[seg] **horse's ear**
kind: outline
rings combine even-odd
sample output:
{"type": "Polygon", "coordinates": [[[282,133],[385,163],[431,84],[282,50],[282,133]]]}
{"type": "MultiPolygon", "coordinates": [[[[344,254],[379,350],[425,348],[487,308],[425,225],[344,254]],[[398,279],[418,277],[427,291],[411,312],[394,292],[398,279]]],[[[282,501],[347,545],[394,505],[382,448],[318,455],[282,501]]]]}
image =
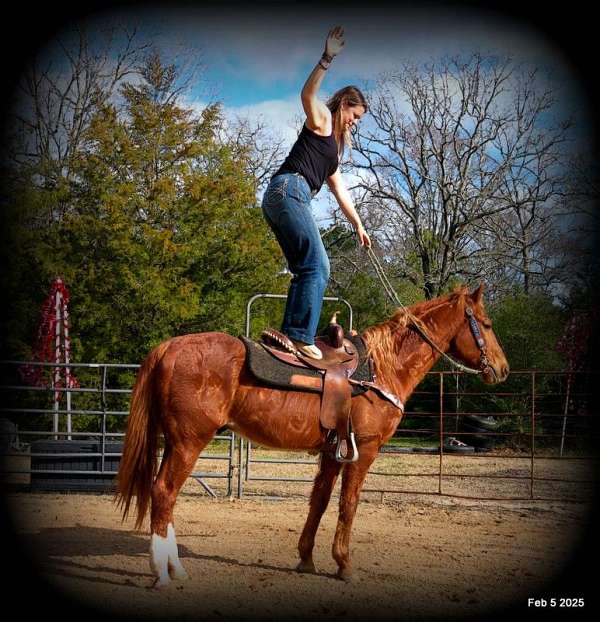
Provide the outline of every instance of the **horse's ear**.
{"type": "Polygon", "coordinates": [[[476,290],[470,295],[472,299],[475,304],[479,304],[482,300],[483,296],[484,285],[485,284],[481,283],[480,284],[476,290]]]}

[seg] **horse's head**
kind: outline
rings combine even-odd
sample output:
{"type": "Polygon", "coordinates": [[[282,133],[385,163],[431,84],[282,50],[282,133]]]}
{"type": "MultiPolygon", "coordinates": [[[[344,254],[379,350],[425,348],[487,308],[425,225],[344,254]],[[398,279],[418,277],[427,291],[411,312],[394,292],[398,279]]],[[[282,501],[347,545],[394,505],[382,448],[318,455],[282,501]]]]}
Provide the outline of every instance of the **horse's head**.
{"type": "Polygon", "coordinates": [[[492,323],[485,310],[483,302],[483,283],[472,294],[466,293],[465,298],[464,320],[450,344],[449,353],[471,367],[481,369],[484,382],[494,384],[504,381],[507,377],[509,372],[508,362],[492,328],[492,323]]]}

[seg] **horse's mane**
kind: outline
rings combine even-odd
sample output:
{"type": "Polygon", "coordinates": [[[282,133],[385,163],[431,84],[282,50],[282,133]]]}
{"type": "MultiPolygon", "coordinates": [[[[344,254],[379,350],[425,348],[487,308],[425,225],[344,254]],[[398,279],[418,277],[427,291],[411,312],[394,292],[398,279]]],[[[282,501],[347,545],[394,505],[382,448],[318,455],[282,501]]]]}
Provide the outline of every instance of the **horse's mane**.
{"type": "Polygon", "coordinates": [[[408,312],[402,308],[397,309],[389,319],[366,329],[362,335],[367,346],[368,354],[373,358],[377,371],[378,377],[389,389],[397,391],[399,382],[397,374],[401,354],[404,358],[410,352],[412,341],[416,346],[422,342],[422,338],[414,331],[409,330],[414,323],[409,314],[421,319],[430,312],[453,301],[458,297],[468,292],[467,287],[460,287],[448,295],[438,298],[417,303],[408,307],[408,312]]]}

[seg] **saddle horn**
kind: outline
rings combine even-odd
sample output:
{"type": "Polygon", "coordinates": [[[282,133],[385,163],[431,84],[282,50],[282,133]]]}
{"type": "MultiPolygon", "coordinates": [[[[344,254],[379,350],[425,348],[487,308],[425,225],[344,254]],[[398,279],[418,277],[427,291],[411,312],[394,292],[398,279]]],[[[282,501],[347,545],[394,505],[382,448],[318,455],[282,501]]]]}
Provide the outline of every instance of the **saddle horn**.
{"type": "Polygon", "coordinates": [[[344,338],[344,333],[343,329],[337,322],[337,317],[340,313],[340,311],[336,311],[331,318],[327,330],[327,335],[330,343],[333,348],[338,348],[342,347],[344,338]]]}

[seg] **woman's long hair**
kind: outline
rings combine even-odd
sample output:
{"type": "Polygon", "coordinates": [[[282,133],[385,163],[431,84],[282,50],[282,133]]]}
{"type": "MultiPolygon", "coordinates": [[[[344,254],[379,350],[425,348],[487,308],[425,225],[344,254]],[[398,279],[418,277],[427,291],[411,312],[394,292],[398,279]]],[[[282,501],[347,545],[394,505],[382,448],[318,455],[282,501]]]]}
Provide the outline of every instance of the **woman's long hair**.
{"type": "Polygon", "coordinates": [[[332,115],[334,137],[337,143],[339,155],[340,159],[343,155],[345,147],[351,148],[351,134],[349,130],[343,127],[341,120],[342,104],[349,106],[362,106],[366,112],[368,109],[366,99],[361,91],[355,86],[351,85],[343,88],[334,93],[326,103],[332,115]]]}

